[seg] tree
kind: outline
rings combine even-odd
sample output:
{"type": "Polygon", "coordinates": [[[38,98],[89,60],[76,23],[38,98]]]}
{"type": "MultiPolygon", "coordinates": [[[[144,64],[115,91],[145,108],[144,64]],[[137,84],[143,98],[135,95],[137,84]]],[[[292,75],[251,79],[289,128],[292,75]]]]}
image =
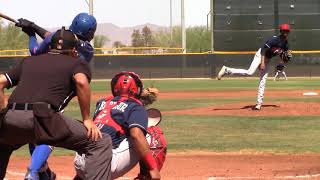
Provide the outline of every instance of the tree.
{"type": "Polygon", "coordinates": [[[154,34],[153,36],[154,42],[156,46],[167,47],[181,47],[181,27],[177,26],[174,26],[172,29],[173,35],[172,42],[171,39],[171,35],[169,31],[167,30],[160,31],[154,34]]]}
{"type": "MultiPolygon", "coordinates": [[[[95,35],[94,38],[94,47],[97,48],[102,48],[106,43],[110,41],[108,37],[107,36],[99,35],[95,35]]],[[[95,50],[95,53],[99,54],[103,53],[102,50],[95,50]]]]}
{"type": "Polygon", "coordinates": [[[20,28],[13,26],[15,25],[10,24],[6,26],[4,26],[1,24],[0,23],[1,28],[0,29],[0,49],[4,50],[5,49],[15,50],[20,49],[24,49],[28,48],[28,44],[29,40],[28,36],[23,32],[22,32],[20,28]]]}
{"type": "Polygon", "coordinates": [[[145,48],[146,47],[152,46],[154,44],[151,30],[148,26],[144,26],[144,28],[142,30],[142,37],[145,48]]]}
{"type": "Polygon", "coordinates": [[[189,52],[206,52],[210,50],[211,39],[211,35],[210,33],[205,26],[196,26],[194,27],[188,28],[186,33],[187,35],[187,47],[186,47],[189,52]]]}
{"type": "Polygon", "coordinates": [[[113,47],[118,48],[124,47],[127,46],[121,43],[123,42],[120,41],[116,41],[113,43],[113,47]]]}
{"type": "MultiPolygon", "coordinates": [[[[186,29],[187,43],[187,52],[205,52],[210,50],[211,37],[210,33],[205,26],[198,26],[194,27],[190,27],[186,29]]],[[[181,27],[177,26],[176,26],[172,29],[173,33],[172,42],[171,40],[171,36],[169,31],[161,31],[155,34],[153,37],[157,46],[168,47],[181,47],[181,43],[182,39],[181,34],[181,27]]]]}
{"type": "Polygon", "coordinates": [[[140,31],[135,29],[132,34],[131,37],[132,38],[131,43],[133,47],[142,47],[144,44],[143,38],[140,32],[140,31]]]}

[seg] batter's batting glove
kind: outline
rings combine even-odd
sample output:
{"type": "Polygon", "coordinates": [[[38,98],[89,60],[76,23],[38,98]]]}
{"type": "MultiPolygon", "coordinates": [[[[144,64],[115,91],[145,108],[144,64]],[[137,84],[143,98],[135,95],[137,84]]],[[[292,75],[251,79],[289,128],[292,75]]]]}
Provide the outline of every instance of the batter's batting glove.
{"type": "Polygon", "coordinates": [[[28,27],[24,27],[23,26],[22,31],[28,35],[29,36],[35,36],[35,30],[32,28],[28,27]]]}
{"type": "Polygon", "coordinates": [[[18,23],[15,24],[15,26],[23,28],[31,28],[34,23],[26,19],[20,18],[19,20],[18,18],[18,23]]]}

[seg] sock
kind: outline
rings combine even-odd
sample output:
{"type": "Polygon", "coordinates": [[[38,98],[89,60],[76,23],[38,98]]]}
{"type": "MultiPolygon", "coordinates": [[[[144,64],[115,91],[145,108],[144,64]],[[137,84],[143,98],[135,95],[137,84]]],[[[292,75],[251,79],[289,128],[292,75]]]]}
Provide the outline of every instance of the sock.
{"type": "Polygon", "coordinates": [[[51,146],[45,145],[37,145],[34,150],[32,154],[31,163],[29,168],[32,174],[33,173],[38,173],[40,169],[46,162],[48,158],[52,151],[50,147],[51,146]]]}

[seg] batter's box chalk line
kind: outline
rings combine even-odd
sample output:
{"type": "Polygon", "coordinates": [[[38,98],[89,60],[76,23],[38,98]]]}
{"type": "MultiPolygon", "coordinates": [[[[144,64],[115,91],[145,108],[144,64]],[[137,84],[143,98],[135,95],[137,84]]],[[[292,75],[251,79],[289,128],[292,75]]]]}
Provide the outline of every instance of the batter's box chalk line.
{"type": "Polygon", "coordinates": [[[282,176],[266,177],[209,177],[208,180],[235,180],[240,179],[238,180],[243,179],[243,180],[250,179],[285,179],[283,180],[288,179],[310,179],[320,177],[320,174],[306,174],[308,175],[291,176],[282,176]]]}
{"type": "MultiPolygon", "coordinates": [[[[12,176],[24,177],[25,175],[25,173],[12,171],[6,171],[6,173],[12,176]]],[[[73,178],[74,177],[63,176],[59,176],[58,174],[59,179],[68,180],[72,180],[73,178]]],[[[11,177],[10,179],[6,178],[3,180],[11,180],[11,177]]]]}
{"type": "MultiPolygon", "coordinates": [[[[6,171],[6,173],[12,176],[23,177],[25,176],[25,173],[12,171],[6,171]]],[[[58,175],[58,179],[69,180],[73,180],[74,177],[64,176],[62,176],[58,175]]],[[[127,180],[132,179],[134,178],[128,177],[120,177],[116,179],[121,180],[127,180]]],[[[11,179],[5,178],[3,179],[6,180],[13,180],[10,178],[11,179]]]]}

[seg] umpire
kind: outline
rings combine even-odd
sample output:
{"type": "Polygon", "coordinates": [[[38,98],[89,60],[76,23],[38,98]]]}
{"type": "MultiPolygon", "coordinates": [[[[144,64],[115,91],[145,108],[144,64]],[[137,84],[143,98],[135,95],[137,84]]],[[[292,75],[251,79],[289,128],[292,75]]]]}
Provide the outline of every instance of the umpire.
{"type": "Polygon", "coordinates": [[[28,57],[24,59],[15,67],[4,74],[0,74],[0,107],[2,110],[0,114],[0,179],[4,179],[9,159],[13,151],[28,143],[45,144],[61,147],[76,151],[80,154],[85,153],[86,157],[85,174],[85,179],[100,179],[107,180],[112,178],[110,172],[112,153],[112,143],[109,135],[102,134],[90,117],[90,99],[91,93],[89,82],[91,78],[91,74],[89,66],[87,62],[79,60],[75,48],[77,40],[75,35],[71,32],[62,28],[53,35],[51,42],[51,51],[46,54],[28,57]],[[65,116],[58,111],[62,110],[76,94],[79,102],[83,123],[65,116]],[[7,106],[5,106],[4,88],[11,88],[16,86],[8,100],[7,106]]]}

